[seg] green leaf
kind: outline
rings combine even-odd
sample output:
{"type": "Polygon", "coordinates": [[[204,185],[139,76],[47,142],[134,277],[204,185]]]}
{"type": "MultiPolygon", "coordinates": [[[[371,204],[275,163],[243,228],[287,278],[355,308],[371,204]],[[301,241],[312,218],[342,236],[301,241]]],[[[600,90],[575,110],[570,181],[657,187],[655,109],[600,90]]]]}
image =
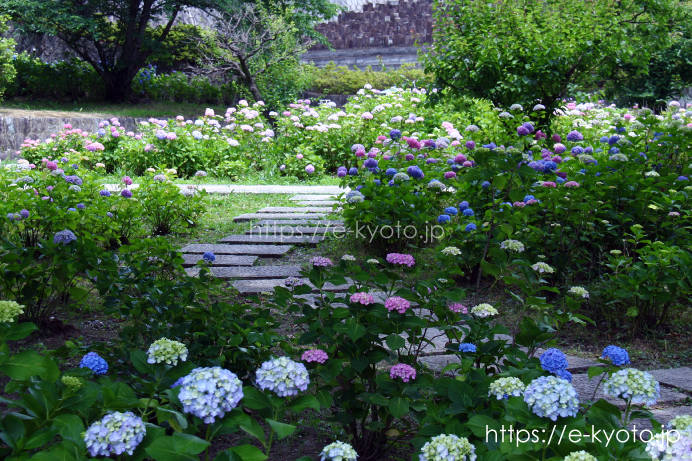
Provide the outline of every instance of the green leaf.
{"type": "Polygon", "coordinates": [[[590,381],[593,377],[601,375],[606,372],[606,368],[602,366],[593,366],[588,368],[587,373],[590,381]]]}
{"type": "Polygon", "coordinates": [[[166,436],[156,439],[150,446],[145,449],[146,453],[156,461],[199,461],[198,454],[208,447],[210,443],[198,437],[188,434],[184,434],[176,432],[170,437],[166,436]]]}
{"type": "Polygon", "coordinates": [[[247,422],[241,424],[240,428],[249,434],[255,437],[264,445],[266,442],[265,435],[264,431],[259,424],[254,418],[250,418],[247,422]]]}
{"type": "Polygon", "coordinates": [[[355,319],[351,318],[345,321],[346,329],[346,333],[351,340],[355,341],[362,337],[366,332],[366,328],[355,319]]]}
{"type": "Polygon", "coordinates": [[[291,425],[275,421],[271,419],[264,419],[271,427],[275,432],[279,440],[280,440],[292,434],[295,430],[296,426],[291,425]]]}
{"type": "Polygon", "coordinates": [[[272,407],[272,403],[268,396],[261,391],[256,388],[247,386],[243,388],[244,397],[243,398],[243,405],[248,408],[258,410],[264,409],[272,407]]]}
{"type": "Polygon", "coordinates": [[[407,400],[400,398],[393,398],[389,400],[388,407],[392,415],[396,418],[401,418],[406,415],[409,411],[409,404],[407,400]]]}
{"type": "Polygon", "coordinates": [[[45,371],[44,358],[34,351],[28,350],[12,356],[0,366],[0,371],[4,373],[12,379],[15,380],[26,380],[33,376],[37,376],[45,371]]]}
{"type": "Polygon", "coordinates": [[[140,372],[146,374],[153,374],[155,371],[153,366],[147,362],[148,357],[146,353],[142,351],[134,351],[130,353],[130,359],[134,367],[140,372]]]}
{"type": "Polygon", "coordinates": [[[326,408],[330,407],[333,401],[333,399],[332,394],[327,391],[323,390],[319,390],[316,394],[316,398],[322,408],[326,408]]]}
{"type": "Polygon", "coordinates": [[[258,449],[253,446],[245,444],[240,446],[230,448],[229,450],[232,451],[239,456],[244,461],[265,461],[268,457],[258,449]]]}
{"type": "Polygon", "coordinates": [[[34,331],[38,330],[38,327],[34,323],[26,322],[25,323],[13,324],[12,323],[10,327],[4,335],[5,340],[19,340],[23,339],[27,337],[34,331]]]}
{"type": "Polygon", "coordinates": [[[488,431],[492,430],[496,432],[492,434],[498,434],[498,437],[500,437],[501,424],[496,420],[484,415],[475,415],[466,423],[466,427],[472,431],[476,437],[482,438],[484,440],[488,440],[487,437],[488,431]]]}
{"type": "Polygon", "coordinates": [[[498,266],[489,263],[484,260],[481,261],[481,266],[484,272],[496,277],[500,274],[501,270],[498,266]]]}
{"type": "Polygon", "coordinates": [[[320,404],[317,398],[311,395],[303,395],[293,400],[288,404],[288,408],[289,408],[296,412],[299,412],[307,408],[311,408],[316,410],[320,410],[320,404]]]}
{"type": "Polygon", "coordinates": [[[59,428],[54,426],[48,428],[44,428],[37,431],[32,434],[24,440],[24,450],[32,450],[41,447],[54,439],[56,434],[59,432],[59,428]]]}
{"type": "Polygon", "coordinates": [[[391,334],[386,338],[386,343],[390,350],[395,351],[401,348],[405,347],[406,342],[405,341],[401,336],[395,334],[391,334]]]}

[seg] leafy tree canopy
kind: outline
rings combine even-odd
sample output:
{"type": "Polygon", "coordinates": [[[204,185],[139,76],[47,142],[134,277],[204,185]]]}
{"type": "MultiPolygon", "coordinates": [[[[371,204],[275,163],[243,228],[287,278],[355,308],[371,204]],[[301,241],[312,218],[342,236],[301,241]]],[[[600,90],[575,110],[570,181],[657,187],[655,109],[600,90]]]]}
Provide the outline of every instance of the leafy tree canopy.
{"type": "Polygon", "coordinates": [[[651,55],[669,44],[676,25],[688,18],[679,0],[502,0],[491,3],[486,0],[436,0],[434,12],[436,26],[432,48],[425,58],[425,70],[435,75],[435,86],[448,89],[447,93],[485,98],[503,107],[516,103],[532,108],[537,102],[547,107],[543,124],[547,126],[554,109],[573,86],[587,85],[600,79],[610,79],[621,66],[627,65],[634,76],[645,72],[651,55]]]}

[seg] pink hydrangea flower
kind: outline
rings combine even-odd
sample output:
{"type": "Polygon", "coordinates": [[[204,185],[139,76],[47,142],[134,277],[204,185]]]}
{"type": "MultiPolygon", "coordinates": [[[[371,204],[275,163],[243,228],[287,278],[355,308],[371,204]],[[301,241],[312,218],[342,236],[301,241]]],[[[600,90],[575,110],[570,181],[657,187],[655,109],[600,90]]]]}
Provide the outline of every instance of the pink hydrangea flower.
{"type": "Polygon", "coordinates": [[[177,139],[177,137],[176,133],[172,132],[168,132],[167,134],[166,132],[166,139],[169,140],[173,140],[177,139]]]}
{"type": "Polygon", "coordinates": [[[513,207],[517,207],[522,208],[526,206],[527,205],[523,202],[518,201],[513,203],[513,207]]]}
{"type": "Polygon", "coordinates": [[[526,205],[530,205],[536,203],[537,203],[539,202],[535,199],[531,199],[527,201],[526,200],[526,205]]]}
{"type": "Polygon", "coordinates": [[[368,293],[360,292],[358,292],[350,296],[350,301],[354,303],[359,303],[363,305],[369,305],[374,303],[374,299],[373,296],[368,293]]]}
{"type": "Polygon", "coordinates": [[[358,149],[355,154],[356,156],[356,157],[360,158],[365,157],[366,154],[364,150],[362,149],[358,149]]]}
{"type": "Polygon", "coordinates": [[[301,159],[304,157],[303,154],[297,154],[296,157],[296,159],[300,160],[301,159]]]}
{"type": "Polygon", "coordinates": [[[369,112],[364,112],[361,117],[364,119],[368,120],[373,119],[373,115],[369,112]]]}
{"type": "Polygon", "coordinates": [[[409,365],[405,364],[398,364],[393,366],[390,370],[390,378],[392,379],[401,378],[403,382],[408,382],[416,378],[416,370],[409,365]]]}
{"type": "Polygon", "coordinates": [[[541,184],[543,187],[554,188],[556,187],[556,183],[551,181],[546,181],[541,184]]]}
{"type": "Polygon", "coordinates": [[[308,362],[315,362],[323,364],[329,359],[328,354],[324,351],[320,349],[311,349],[304,352],[301,357],[301,360],[308,362]]]}
{"type": "Polygon", "coordinates": [[[575,181],[568,181],[563,184],[563,187],[567,187],[569,188],[573,187],[577,187],[581,186],[575,181]]]}
{"type": "Polygon", "coordinates": [[[313,257],[310,261],[311,264],[316,267],[332,267],[333,263],[330,259],[325,257],[317,256],[318,257],[313,257]]]}
{"type": "Polygon", "coordinates": [[[386,256],[386,261],[392,264],[408,265],[408,267],[412,267],[415,263],[415,260],[412,255],[408,254],[391,253],[386,256]]]}
{"type": "Polygon", "coordinates": [[[451,171],[449,171],[445,173],[444,176],[445,179],[452,179],[456,177],[457,176],[455,172],[451,171]]]}
{"type": "Polygon", "coordinates": [[[128,176],[126,176],[122,178],[122,182],[127,186],[129,186],[133,184],[133,182],[131,178],[128,176]]]}
{"type": "Polygon", "coordinates": [[[468,312],[468,308],[460,303],[453,303],[448,306],[451,311],[457,313],[467,314],[468,312]]]}
{"type": "Polygon", "coordinates": [[[206,108],[205,111],[205,116],[214,116],[215,114],[214,110],[210,108],[206,108]]]}
{"type": "Polygon", "coordinates": [[[456,163],[462,163],[466,161],[467,159],[467,157],[465,155],[461,154],[454,157],[455,164],[456,163]]]}
{"type": "Polygon", "coordinates": [[[680,213],[678,212],[671,212],[667,215],[670,217],[679,217],[680,215],[680,213]]]}
{"type": "Polygon", "coordinates": [[[50,170],[55,171],[57,168],[57,163],[56,163],[52,161],[48,161],[47,163],[46,161],[46,167],[50,170]]]}
{"type": "Polygon", "coordinates": [[[464,162],[463,162],[462,166],[465,167],[472,167],[472,163],[470,161],[466,161],[464,162]]]}
{"type": "Polygon", "coordinates": [[[390,312],[395,310],[402,314],[411,307],[410,302],[403,298],[399,297],[390,297],[385,302],[385,306],[390,312]]]}

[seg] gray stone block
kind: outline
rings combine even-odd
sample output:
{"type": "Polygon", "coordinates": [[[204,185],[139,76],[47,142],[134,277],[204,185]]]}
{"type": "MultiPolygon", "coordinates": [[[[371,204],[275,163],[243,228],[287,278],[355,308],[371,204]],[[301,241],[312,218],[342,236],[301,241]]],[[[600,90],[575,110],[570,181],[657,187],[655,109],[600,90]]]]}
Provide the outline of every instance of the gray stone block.
{"type": "Polygon", "coordinates": [[[257,244],[266,245],[285,244],[298,245],[305,244],[314,246],[323,241],[325,236],[292,236],[280,234],[274,236],[252,235],[232,235],[220,239],[218,243],[225,244],[257,244]]]}
{"type": "Polygon", "coordinates": [[[308,195],[304,194],[302,195],[295,195],[291,197],[290,196],[290,200],[295,201],[317,201],[330,200],[334,200],[338,194],[330,195],[324,195],[326,194],[318,195],[308,195]]]}
{"type": "Polygon", "coordinates": [[[680,368],[649,371],[654,377],[657,380],[662,384],[692,392],[692,368],[688,367],[684,367],[680,368]]]}
{"type": "Polygon", "coordinates": [[[313,236],[331,234],[336,232],[343,236],[346,232],[345,227],[306,227],[300,226],[296,227],[286,226],[271,226],[267,227],[257,227],[245,232],[248,234],[257,234],[267,236],[287,235],[300,236],[306,235],[309,236],[313,236]]]}
{"type": "Polygon", "coordinates": [[[337,205],[341,203],[341,202],[333,200],[325,200],[321,201],[300,201],[296,202],[297,205],[302,206],[328,206],[337,205]]]}
{"type": "Polygon", "coordinates": [[[324,217],[325,213],[298,213],[290,215],[290,216],[284,213],[246,213],[233,218],[233,222],[242,222],[258,220],[283,219],[319,219],[324,217]]]}
{"type": "Polygon", "coordinates": [[[460,364],[461,360],[459,356],[455,355],[436,355],[432,356],[419,357],[418,361],[419,363],[434,372],[440,372],[448,365],[452,363],[456,363],[460,364]]]}
{"type": "Polygon", "coordinates": [[[268,213],[272,214],[283,213],[292,213],[296,214],[309,213],[333,213],[337,211],[330,207],[282,207],[266,207],[261,209],[256,212],[259,213],[268,213]]]}
{"type": "MultiPolygon", "coordinates": [[[[216,255],[216,260],[212,263],[212,267],[221,266],[252,266],[258,258],[257,256],[248,256],[226,255],[216,255]]],[[[182,254],[185,261],[182,267],[188,267],[195,266],[198,261],[202,259],[202,254],[182,254]]]]}
{"type": "MultiPolygon", "coordinates": [[[[600,381],[600,376],[596,376],[590,382],[587,374],[574,374],[572,384],[577,391],[581,402],[591,401],[594,394],[594,390],[600,381]]],[[[687,396],[672,389],[661,386],[660,391],[661,396],[656,405],[673,404],[685,401],[687,396]]],[[[602,398],[620,408],[625,408],[625,402],[624,400],[607,396],[603,393],[603,383],[599,384],[594,400],[598,400],[602,398]]]]}
{"type": "Polygon", "coordinates": [[[289,245],[238,245],[216,244],[191,244],[182,248],[182,253],[190,253],[201,254],[210,251],[217,255],[251,255],[262,257],[280,257],[289,252],[293,247],[289,245]]]}
{"type": "MultiPolygon", "coordinates": [[[[670,421],[676,417],[684,415],[692,416],[692,407],[688,406],[677,406],[668,408],[653,410],[651,412],[656,420],[667,428],[670,421]]],[[[633,421],[628,425],[628,429],[633,430],[636,425],[637,432],[644,430],[652,430],[652,423],[648,420],[638,419],[633,421]]],[[[648,437],[647,433],[644,437],[645,441],[648,437]]]]}
{"type": "Polygon", "coordinates": [[[284,279],[288,277],[296,277],[300,276],[301,266],[295,265],[283,265],[281,266],[266,266],[244,267],[212,267],[211,273],[218,278],[228,278],[250,280],[261,279],[284,279]]]}
{"type": "MultiPolygon", "coordinates": [[[[275,279],[271,280],[240,280],[233,283],[234,288],[238,290],[241,295],[253,295],[265,292],[272,292],[276,286],[284,286],[284,280],[275,279]]],[[[342,292],[346,292],[351,285],[350,282],[346,284],[337,286],[328,283],[325,287],[325,291],[336,292],[334,293],[342,292]]],[[[313,288],[313,292],[317,292],[317,290],[313,288]]],[[[308,285],[312,285],[310,283],[306,282],[308,285]]]]}
{"type": "Polygon", "coordinates": [[[344,224],[342,220],[311,219],[274,219],[272,220],[262,220],[254,223],[254,226],[300,226],[309,225],[330,227],[341,226],[344,224]]]}

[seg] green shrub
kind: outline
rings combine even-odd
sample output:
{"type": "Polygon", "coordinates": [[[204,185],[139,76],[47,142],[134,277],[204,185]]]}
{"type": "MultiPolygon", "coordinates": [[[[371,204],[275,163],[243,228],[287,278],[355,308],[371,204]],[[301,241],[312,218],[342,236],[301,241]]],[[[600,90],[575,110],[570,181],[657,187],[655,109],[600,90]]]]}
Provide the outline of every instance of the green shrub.
{"type": "MultiPolygon", "coordinates": [[[[14,66],[13,59],[15,43],[13,39],[2,38],[0,41],[0,101],[8,86],[15,78],[16,74],[16,70],[14,66]]],[[[6,32],[8,28],[6,24],[7,18],[5,17],[0,17],[0,35],[6,32]]]]}
{"type": "Polygon", "coordinates": [[[423,70],[411,64],[406,64],[395,70],[387,69],[383,66],[382,71],[375,71],[369,66],[365,72],[357,69],[349,69],[345,66],[337,66],[331,61],[325,68],[307,67],[311,74],[308,90],[324,94],[354,94],[368,84],[375,88],[384,89],[394,86],[408,88],[415,86],[420,87],[426,86],[431,80],[423,70]]]}

